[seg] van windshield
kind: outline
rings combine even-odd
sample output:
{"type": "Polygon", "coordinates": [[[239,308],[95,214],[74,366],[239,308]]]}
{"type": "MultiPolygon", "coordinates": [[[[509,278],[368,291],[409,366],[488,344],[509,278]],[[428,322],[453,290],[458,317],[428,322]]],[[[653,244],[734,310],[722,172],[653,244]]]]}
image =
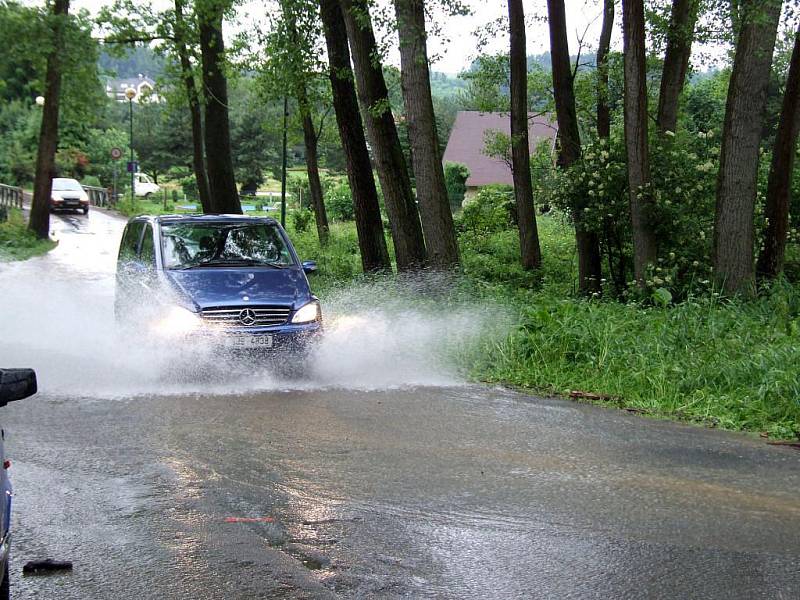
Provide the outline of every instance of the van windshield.
{"type": "Polygon", "coordinates": [[[55,178],[52,182],[52,191],[84,191],[81,185],[77,180],[71,179],[55,178]]]}
{"type": "Polygon", "coordinates": [[[267,223],[235,223],[228,222],[206,223],[184,223],[162,224],[161,233],[164,267],[170,269],[206,268],[246,266],[281,268],[293,265],[294,259],[276,225],[267,223]]]}

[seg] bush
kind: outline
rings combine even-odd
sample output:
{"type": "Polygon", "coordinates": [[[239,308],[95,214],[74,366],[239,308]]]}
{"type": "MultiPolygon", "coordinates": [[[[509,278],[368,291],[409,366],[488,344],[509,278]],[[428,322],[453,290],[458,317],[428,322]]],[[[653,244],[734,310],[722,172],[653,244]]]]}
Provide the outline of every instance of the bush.
{"type": "Polygon", "coordinates": [[[466,165],[460,163],[446,162],[444,168],[444,177],[451,209],[456,210],[460,209],[464,200],[466,189],[466,182],[470,175],[470,171],[466,165]]]}
{"type": "Polygon", "coordinates": [[[493,185],[482,188],[475,199],[467,201],[461,214],[457,219],[458,226],[462,232],[469,231],[477,233],[490,233],[508,230],[516,225],[516,208],[512,186],[500,185],[493,185]]]}
{"type": "Polygon", "coordinates": [[[86,175],[81,182],[83,185],[97,187],[102,187],[100,180],[96,176],[90,175],[86,175]]]}
{"type": "Polygon", "coordinates": [[[189,175],[179,180],[181,188],[187,200],[199,200],[199,190],[196,179],[194,175],[189,175]]]}
{"type": "Polygon", "coordinates": [[[292,224],[295,231],[300,232],[307,232],[311,222],[314,217],[314,213],[310,210],[306,209],[300,209],[292,212],[291,215],[292,224]]]}
{"type": "Polygon", "coordinates": [[[332,220],[337,221],[350,221],[354,220],[354,211],[352,194],[348,184],[344,180],[331,185],[326,192],[325,198],[325,202],[327,213],[332,220]]]}
{"type": "MultiPolygon", "coordinates": [[[[673,298],[681,300],[696,292],[706,292],[710,283],[711,258],[718,148],[713,134],[684,132],[651,139],[651,184],[641,192],[652,197],[649,216],[659,239],[659,259],[648,275],[648,297],[657,289],[668,290],[673,298]]],[[[567,170],[557,170],[535,186],[535,195],[560,209],[567,215],[579,214],[581,227],[598,235],[604,259],[602,264],[612,265],[609,279],[614,282],[614,292],[624,295],[632,281],[633,252],[624,142],[619,131],[607,142],[603,140],[584,146],[582,158],[567,170]]],[[[666,298],[665,292],[659,292],[658,298],[666,298]]]]}

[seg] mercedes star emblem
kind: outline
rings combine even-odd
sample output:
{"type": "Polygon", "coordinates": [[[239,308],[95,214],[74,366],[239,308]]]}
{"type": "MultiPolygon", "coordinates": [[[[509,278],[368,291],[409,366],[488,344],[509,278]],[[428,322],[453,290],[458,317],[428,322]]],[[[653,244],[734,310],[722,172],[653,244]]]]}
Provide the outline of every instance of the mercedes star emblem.
{"type": "Polygon", "coordinates": [[[254,324],[257,320],[255,312],[251,309],[248,308],[241,311],[238,317],[241,324],[246,326],[250,326],[254,324]]]}

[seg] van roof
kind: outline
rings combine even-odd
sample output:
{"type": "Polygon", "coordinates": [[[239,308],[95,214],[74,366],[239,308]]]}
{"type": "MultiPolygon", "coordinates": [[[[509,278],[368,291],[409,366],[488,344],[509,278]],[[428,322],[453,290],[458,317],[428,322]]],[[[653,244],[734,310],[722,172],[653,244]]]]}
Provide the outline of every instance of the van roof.
{"type": "Polygon", "coordinates": [[[173,214],[171,215],[143,215],[132,218],[130,221],[144,221],[157,222],[161,224],[176,223],[218,223],[222,222],[235,223],[259,223],[278,224],[274,218],[266,216],[257,216],[234,214],[173,214]]]}

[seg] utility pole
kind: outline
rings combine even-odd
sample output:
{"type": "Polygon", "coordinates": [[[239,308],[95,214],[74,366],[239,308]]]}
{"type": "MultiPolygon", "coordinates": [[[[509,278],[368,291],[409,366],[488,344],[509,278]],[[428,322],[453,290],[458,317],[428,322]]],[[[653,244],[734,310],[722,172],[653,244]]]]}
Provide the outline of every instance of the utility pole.
{"type": "Polygon", "coordinates": [[[134,159],[133,136],[133,113],[132,102],[136,95],[136,90],[132,87],[128,87],[125,91],[125,95],[129,101],[129,115],[130,137],[130,162],[131,184],[131,205],[133,206],[135,202],[135,182],[136,164],[134,159]]]}

